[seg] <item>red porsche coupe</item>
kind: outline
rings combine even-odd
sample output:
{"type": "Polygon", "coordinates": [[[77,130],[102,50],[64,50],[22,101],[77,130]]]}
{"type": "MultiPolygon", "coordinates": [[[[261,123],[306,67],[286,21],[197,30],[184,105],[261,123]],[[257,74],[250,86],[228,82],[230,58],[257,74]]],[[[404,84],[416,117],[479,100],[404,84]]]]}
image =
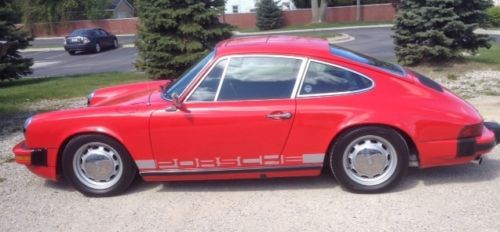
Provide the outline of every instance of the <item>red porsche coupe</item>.
{"type": "Polygon", "coordinates": [[[230,39],[219,43],[215,49],[174,82],[156,81],[116,86],[96,90],[88,96],[88,107],[44,113],[28,118],[24,124],[25,140],[14,146],[15,160],[36,174],[54,181],[63,176],[84,194],[92,196],[111,196],[125,191],[138,173],[145,181],[167,181],[315,176],[325,167],[333,173],[342,187],[355,192],[378,192],[386,190],[398,183],[409,167],[426,168],[436,166],[463,164],[479,160],[500,141],[499,124],[485,122],[473,107],[430,78],[403,67],[382,61],[333,45],[322,39],[284,36],[267,36],[230,39]]]}

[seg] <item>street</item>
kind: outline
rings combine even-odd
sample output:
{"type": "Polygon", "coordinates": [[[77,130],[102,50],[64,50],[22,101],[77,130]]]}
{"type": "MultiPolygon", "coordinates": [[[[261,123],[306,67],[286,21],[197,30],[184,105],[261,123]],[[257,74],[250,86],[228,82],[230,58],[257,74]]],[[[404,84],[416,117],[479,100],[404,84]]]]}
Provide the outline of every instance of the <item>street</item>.
{"type": "MultiPolygon", "coordinates": [[[[117,48],[119,49],[104,51],[98,54],[89,53],[72,56],[64,51],[55,51],[23,52],[23,56],[34,58],[35,62],[33,77],[41,77],[108,72],[125,72],[135,70],[134,63],[138,54],[136,48],[128,46],[124,47],[117,48]]],[[[387,26],[386,28],[373,28],[333,30],[327,31],[333,33],[346,33],[355,39],[355,40],[338,44],[338,45],[372,56],[376,58],[393,62],[395,61],[394,48],[393,41],[391,37],[392,30],[387,26]]],[[[55,39],[41,39],[33,41],[33,47],[53,47],[62,46],[62,39],[57,38],[55,39]]],[[[121,44],[131,45],[135,39],[135,35],[119,36],[118,38],[121,44]]],[[[325,32],[291,33],[282,33],[292,35],[302,35],[306,34],[311,35],[318,33],[326,33],[325,32]]],[[[498,41],[500,41],[500,35],[492,36],[498,41]]]]}

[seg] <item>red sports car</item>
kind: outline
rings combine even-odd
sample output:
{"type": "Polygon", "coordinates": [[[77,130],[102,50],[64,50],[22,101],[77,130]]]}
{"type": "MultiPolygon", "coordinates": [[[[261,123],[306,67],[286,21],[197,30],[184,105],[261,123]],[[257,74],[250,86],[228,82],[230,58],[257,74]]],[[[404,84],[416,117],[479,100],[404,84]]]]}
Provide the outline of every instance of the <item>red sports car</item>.
{"type": "Polygon", "coordinates": [[[408,69],[332,45],[323,39],[281,36],[230,39],[219,43],[215,49],[174,82],[154,81],[99,89],[88,96],[88,107],[38,114],[26,120],[24,127],[26,139],[14,147],[16,161],[27,166],[34,173],[55,181],[62,175],[84,194],[92,196],[108,196],[120,193],[127,189],[138,173],[147,181],[167,181],[315,176],[326,166],[345,189],[358,192],[379,192],[394,186],[404,175],[409,166],[423,168],[437,166],[463,164],[479,159],[497,144],[500,138],[499,124],[486,123],[472,106],[429,78],[408,69]]]}

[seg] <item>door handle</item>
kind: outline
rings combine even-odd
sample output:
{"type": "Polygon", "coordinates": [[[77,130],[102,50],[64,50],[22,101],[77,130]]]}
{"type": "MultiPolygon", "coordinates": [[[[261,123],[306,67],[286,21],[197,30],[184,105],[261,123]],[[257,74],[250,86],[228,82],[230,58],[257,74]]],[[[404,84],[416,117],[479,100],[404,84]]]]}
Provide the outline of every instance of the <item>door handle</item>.
{"type": "Polygon", "coordinates": [[[277,120],[283,120],[292,118],[292,113],[288,112],[284,112],[278,111],[277,112],[273,112],[267,115],[267,118],[277,120]]]}

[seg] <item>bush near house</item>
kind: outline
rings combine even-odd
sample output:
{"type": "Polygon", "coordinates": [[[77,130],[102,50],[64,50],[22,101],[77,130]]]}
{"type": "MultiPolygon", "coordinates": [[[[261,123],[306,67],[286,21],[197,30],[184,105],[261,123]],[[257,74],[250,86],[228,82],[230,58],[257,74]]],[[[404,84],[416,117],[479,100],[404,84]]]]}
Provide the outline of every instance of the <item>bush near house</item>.
{"type": "Polygon", "coordinates": [[[398,14],[395,20],[394,31],[395,52],[399,62],[408,65],[416,64],[424,61],[431,62],[444,62],[454,59],[461,58],[464,51],[474,54],[482,47],[490,48],[490,38],[486,35],[478,35],[473,32],[480,26],[484,26],[488,24],[488,19],[486,11],[493,3],[489,0],[446,0],[434,1],[406,0],[401,3],[398,14]]]}
{"type": "Polygon", "coordinates": [[[282,12],[280,8],[274,0],[262,0],[257,4],[256,17],[256,26],[261,30],[268,30],[280,28],[282,25],[282,12]]]}
{"type": "Polygon", "coordinates": [[[497,7],[493,7],[488,9],[487,12],[489,19],[492,25],[492,26],[496,27],[500,27],[500,8],[498,5],[497,7]]]}

